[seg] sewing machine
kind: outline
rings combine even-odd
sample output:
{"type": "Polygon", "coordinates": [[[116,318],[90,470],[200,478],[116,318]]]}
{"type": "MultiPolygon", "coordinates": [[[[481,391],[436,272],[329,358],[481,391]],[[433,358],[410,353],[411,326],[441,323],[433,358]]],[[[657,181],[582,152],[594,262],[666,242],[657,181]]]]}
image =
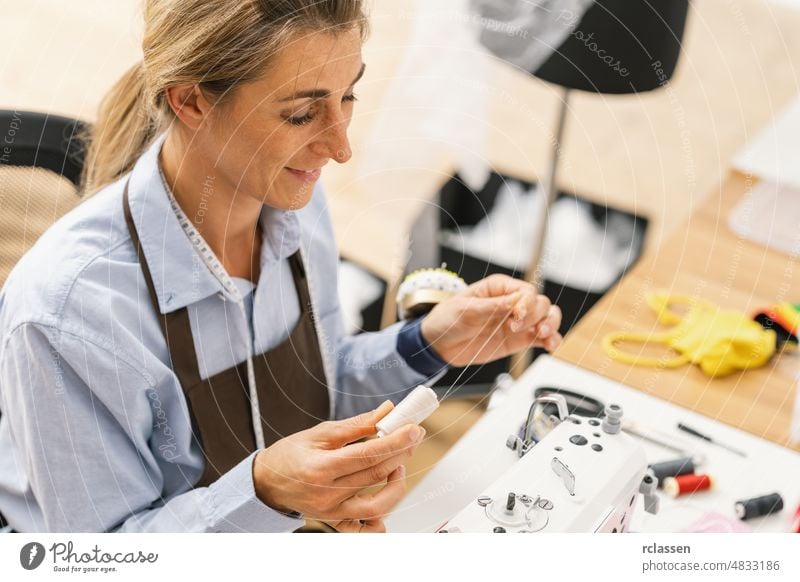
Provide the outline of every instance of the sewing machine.
{"type": "MultiPolygon", "coordinates": [[[[508,492],[515,492],[515,508],[523,494],[535,499],[538,494],[554,503],[544,532],[579,530],[556,519],[562,507],[592,511],[602,500],[583,493],[587,484],[601,495],[604,482],[621,491],[628,487],[632,497],[635,488],[621,478],[630,471],[644,475],[644,462],[636,448],[641,447],[649,464],[687,456],[703,456],[703,472],[713,476],[717,484],[710,490],[674,498],[659,493],[659,512],[655,515],[637,506],[632,518],[627,512],[625,532],[729,531],[782,532],[791,531],[792,511],[785,511],[742,523],[734,512],[734,502],[771,491],[780,492],[790,508],[797,505],[797,484],[800,480],[800,455],[796,452],[596,374],[553,357],[542,356],[518,379],[498,388],[486,413],[407,494],[385,521],[390,532],[433,532],[441,529],[491,532],[501,525],[491,522],[476,499],[484,494],[499,502],[495,510],[508,502],[508,492]],[[600,437],[587,437],[586,425],[572,425],[554,405],[540,402],[544,420],[554,417],[551,433],[538,432],[539,419],[529,413],[534,400],[549,392],[574,390],[577,395],[567,397],[570,415],[601,420],[606,404],[614,403],[623,407],[622,434],[610,435],[592,425],[600,437]],[[700,439],[690,439],[675,427],[682,421],[747,453],[746,459],[700,439]],[[575,476],[575,493],[587,501],[582,505],[573,504],[561,480],[549,465],[556,455],[575,476]],[[590,443],[573,448],[568,438],[581,433],[590,443]],[[602,452],[585,450],[594,440],[607,442],[602,452]],[[590,454],[588,463],[572,455],[579,452],[590,454]],[[618,461],[616,455],[629,455],[630,465],[618,461]],[[612,467],[626,464],[615,476],[612,467]],[[512,451],[505,443],[520,445],[512,451]],[[525,426],[533,427],[526,436],[525,426]]],[[[609,494],[606,506],[618,507],[609,494]]],[[[578,531],[593,531],[590,526],[578,531]]]]}
{"type": "Polygon", "coordinates": [[[508,437],[507,446],[518,453],[519,460],[461,511],[437,530],[442,533],[471,532],[519,533],[550,532],[625,532],[628,528],[640,494],[644,496],[646,512],[655,514],[658,510],[658,499],[655,494],[657,481],[647,470],[645,451],[639,442],[621,430],[622,408],[615,404],[608,405],[602,418],[568,415],[565,397],[559,394],[547,394],[535,400],[519,433],[508,437]],[[557,414],[546,414],[546,405],[556,406],[557,414]]]}

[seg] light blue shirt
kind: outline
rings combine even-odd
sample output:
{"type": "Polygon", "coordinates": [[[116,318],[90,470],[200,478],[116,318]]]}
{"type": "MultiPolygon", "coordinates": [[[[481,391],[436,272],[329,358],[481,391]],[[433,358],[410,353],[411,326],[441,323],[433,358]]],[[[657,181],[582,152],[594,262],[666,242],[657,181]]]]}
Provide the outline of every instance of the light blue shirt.
{"type": "MultiPolygon", "coordinates": [[[[208,487],[190,489],[203,472],[204,460],[193,439],[185,397],[170,366],[168,352],[123,215],[122,196],[126,176],[85,201],[50,228],[14,268],[0,294],[0,512],[18,531],[160,531],[271,532],[292,531],[304,522],[270,509],[255,496],[252,475],[253,454],[208,487]]],[[[330,394],[331,418],[345,418],[375,407],[388,397],[396,402],[424,379],[397,351],[398,323],[379,333],[345,337],[337,293],[338,256],[324,193],[318,185],[309,204],[297,212],[278,211],[265,206],[260,219],[264,232],[258,285],[236,281],[245,296],[249,321],[198,256],[172,210],[157,166],[163,135],[139,160],[131,174],[129,197],[133,216],[154,281],[162,314],[188,306],[201,375],[205,378],[246,360],[250,336],[256,354],[269,350],[287,337],[299,318],[298,300],[287,258],[300,247],[304,258],[330,394]]]]}

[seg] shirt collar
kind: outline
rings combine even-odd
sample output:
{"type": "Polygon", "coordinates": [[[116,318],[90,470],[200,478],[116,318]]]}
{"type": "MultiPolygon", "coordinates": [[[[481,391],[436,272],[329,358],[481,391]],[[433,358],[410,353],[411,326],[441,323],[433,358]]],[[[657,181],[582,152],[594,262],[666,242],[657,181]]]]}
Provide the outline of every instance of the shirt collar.
{"type": "MultiPolygon", "coordinates": [[[[202,300],[216,293],[224,293],[224,288],[214,275],[206,266],[182,228],[170,205],[167,193],[159,169],[159,155],[167,133],[158,137],[137,162],[131,174],[128,197],[132,215],[152,277],[161,313],[169,313],[202,300]]],[[[261,259],[262,273],[265,265],[287,258],[300,247],[300,225],[296,213],[277,210],[264,205],[260,218],[263,234],[261,259]]]]}
{"type": "Polygon", "coordinates": [[[300,246],[300,225],[297,211],[284,211],[263,205],[260,217],[260,222],[262,229],[262,249],[260,261],[261,267],[287,258],[296,252],[300,246]]]}

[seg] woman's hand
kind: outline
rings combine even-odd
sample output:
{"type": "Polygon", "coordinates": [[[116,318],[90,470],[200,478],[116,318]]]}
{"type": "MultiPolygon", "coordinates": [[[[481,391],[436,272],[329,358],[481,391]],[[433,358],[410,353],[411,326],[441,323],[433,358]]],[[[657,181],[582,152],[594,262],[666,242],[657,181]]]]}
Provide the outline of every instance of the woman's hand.
{"type": "Polygon", "coordinates": [[[286,512],[298,511],[306,517],[327,522],[339,531],[354,532],[385,532],[382,519],[405,493],[405,470],[402,463],[410,457],[424,438],[425,430],[416,425],[407,425],[384,437],[356,443],[354,441],[376,434],[375,424],[393,409],[392,403],[387,401],[373,411],[341,421],[328,421],[280,440],[256,455],[254,465],[254,482],[257,495],[262,502],[275,509],[286,512]],[[364,488],[386,482],[386,486],[375,494],[360,493],[364,488]]]}
{"type": "Polygon", "coordinates": [[[422,322],[421,330],[424,338],[442,359],[454,366],[486,363],[531,347],[542,347],[551,352],[560,344],[562,338],[558,332],[561,322],[561,312],[547,297],[538,294],[532,284],[504,275],[492,275],[471,285],[461,293],[435,306],[422,322]]]}

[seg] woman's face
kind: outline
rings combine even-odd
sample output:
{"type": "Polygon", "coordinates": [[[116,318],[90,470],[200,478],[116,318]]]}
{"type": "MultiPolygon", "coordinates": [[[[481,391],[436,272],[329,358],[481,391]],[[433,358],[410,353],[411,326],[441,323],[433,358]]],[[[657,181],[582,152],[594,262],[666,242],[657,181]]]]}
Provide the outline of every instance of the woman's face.
{"type": "Polygon", "coordinates": [[[355,28],[335,34],[321,32],[300,34],[273,60],[261,78],[239,86],[222,106],[216,108],[207,130],[212,134],[206,143],[217,150],[208,152],[216,162],[216,173],[238,194],[254,198],[273,207],[286,210],[303,208],[310,199],[322,167],[332,159],[342,164],[352,156],[346,132],[352,117],[354,99],[353,87],[363,73],[360,30],[355,28]]]}

